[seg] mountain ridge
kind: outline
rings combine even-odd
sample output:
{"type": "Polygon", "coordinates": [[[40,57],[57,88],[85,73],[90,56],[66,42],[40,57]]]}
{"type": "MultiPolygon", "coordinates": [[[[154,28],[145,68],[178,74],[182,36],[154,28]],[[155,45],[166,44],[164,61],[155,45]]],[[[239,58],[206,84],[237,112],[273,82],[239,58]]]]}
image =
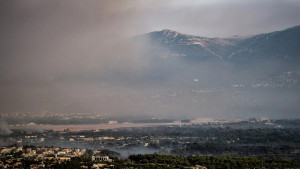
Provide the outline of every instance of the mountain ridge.
{"type": "Polygon", "coordinates": [[[185,56],[193,61],[224,60],[241,63],[246,62],[255,62],[266,58],[271,59],[277,59],[282,61],[295,62],[299,63],[300,61],[299,57],[300,51],[300,25],[278,31],[249,36],[240,36],[229,38],[210,38],[199,36],[195,36],[183,33],[168,29],[164,29],[160,31],[155,31],[141,36],[150,39],[150,45],[157,45],[163,47],[172,53],[176,53],[180,55],[185,56]]]}

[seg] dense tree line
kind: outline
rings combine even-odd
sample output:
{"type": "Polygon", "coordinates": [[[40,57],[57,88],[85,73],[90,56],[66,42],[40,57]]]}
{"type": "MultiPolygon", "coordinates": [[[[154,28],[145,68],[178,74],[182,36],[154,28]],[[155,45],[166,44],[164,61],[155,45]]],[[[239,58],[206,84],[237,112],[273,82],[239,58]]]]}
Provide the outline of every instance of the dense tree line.
{"type": "MultiPolygon", "coordinates": [[[[274,146],[270,145],[241,145],[239,146],[227,144],[219,144],[215,143],[211,142],[213,143],[191,143],[187,144],[184,148],[180,148],[176,147],[172,150],[172,153],[176,155],[202,154],[226,155],[247,156],[257,155],[257,156],[261,155],[262,156],[286,156],[288,155],[299,156],[300,154],[295,153],[295,146],[283,145],[278,145],[274,146]]],[[[300,147],[297,147],[297,149],[300,149],[300,147]]]]}
{"type": "MultiPolygon", "coordinates": [[[[128,167],[148,169],[152,169],[163,168],[167,169],[176,168],[184,168],[199,165],[206,167],[209,169],[222,169],[241,168],[239,169],[248,168],[266,168],[270,169],[287,168],[300,168],[300,160],[287,160],[278,158],[266,159],[259,158],[253,157],[239,157],[219,156],[221,157],[213,156],[190,156],[186,157],[182,156],[162,155],[158,154],[148,154],[144,155],[138,154],[136,155],[130,155],[128,159],[122,160],[116,159],[112,162],[105,162],[108,166],[112,165],[108,168],[124,168],[128,167]]],[[[69,161],[53,164],[51,166],[51,160],[46,163],[50,168],[65,169],[79,169],[83,165],[91,168],[94,162],[90,160],[84,160],[81,158],[75,157],[77,158],[73,158],[69,161]]],[[[24,168],[28,168],[35,161],[24,161],[24,168]]]]}
{"type": "Polygon", "coordinates": [[[192,166],[199,165],[204,166],[210,169],[237,168],[295,168],[300,167],[300,163],[299,160],[293,160],[275,159],[277,158],[269,159],[264,159],[252,157],[232,157],[224,156],[220,157],[212,156],[189,156],[187,157],[179,156],[163,155],[155,154],[141,155],[132,155],[128,158],[136,164],[157,164],[166,165],[170,167],[179,166],[183,167],[184,166],[192,166]]]}

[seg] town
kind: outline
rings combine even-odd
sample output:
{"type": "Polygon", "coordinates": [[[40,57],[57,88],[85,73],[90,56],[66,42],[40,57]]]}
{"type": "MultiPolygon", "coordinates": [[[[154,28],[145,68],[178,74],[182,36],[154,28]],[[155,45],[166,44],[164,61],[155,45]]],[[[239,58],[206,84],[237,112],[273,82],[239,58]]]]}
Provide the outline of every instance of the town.
{"type": "Polygon", "coordinates": [[[230,168],[235,167],[250,168],[293,168],[299,167],[299,161],[280,159],[262,159],[255,157],[224,157],[202,156],[190,156],[186,157],[182,156],[177,156],[153,154],[141,155],[142,154],[135,155],[131,155],[127,158],[121,161],[118,157],[114,156],[114,152],[107,150],[100,150],[74,149],[55,147],[46,147],[24,146],[19,147],[14,145],[13,146],[1,147],[0,158],[0,168],[6,169],[7,168],[29,168],[33,169],[48,168],[71,168],[86,169],[91,168],[95,169],[104,168],[122,168],[126,169],[145,168],[171,168],[199,169],[216,168],[230,168]]]}
{"type": "Polygon", "coordinates": [[[3,168],[15,167],[28,165],[32,168],[59,168],[59,166],[71,165],[77,165],[81,168],[98,168],[116,168],[137,167],[141,165],[149,165],[155,168],[164,166],[164,168],[177,167],[206,167],[211,168],[213,164],[205,162],[206,158],[213,158],[217,161],[228,160],[240,160],[246,158],[250,161],[254,159],[260,161],[260,165],[268,166],[270,161],[279,165],[285,165],[292,168],[296,166],[300,166],[299,159],[300,155],[299,134],[299,124],[298,120],[263,120],[249,119],[248,121],[244,121],[229,123],[213,122],[197,124],[192,124],[187,120],[183,120],[181,125],[166,125],[147,127],[132,127],[105,129],[97,129],[74,131],[68,129],[58,130],[44,130],[12,129],[9,134],[1,135],[1,164],[3,168]],[[162,161],[157,160],[153,161],[149,160],[149,155],[155,155],[150,159],[161,158],[168,160],[173,159],[174,162],[166,164],[162,161]],[[191,160],[195,155],[198,159],[196,163],[191,160]],[[178,161],[184,161],[180,157],[186,159],[185,164],[178,161]]]}
{"type": "MultiPolygon", "coordinates": [[[[94,151],[83,149],[73,148],[47,147],[23,146],[16,146],[14,145],[6,147],[1,147],[0,150],[1,150],[0,155],[1,155],[0,168],[24,168],[28,167],[33,168],[48,168],[55,167],[55,165],[60,164],[67,161],[71,161],[71,158],[81,157],[84,160],[90,160],[93,162],[113,162],[108,156],[102,154],[109,152],[108,150],[101,152],[103,151],[94,150],[94,151]]],[[[113,165],[108,165],[105,163],[94,163],[92,168],[107,167],[113,167],[113,165]]],[[[83,164],[82,164],[81,168],[89,168],[83,164]]]]}

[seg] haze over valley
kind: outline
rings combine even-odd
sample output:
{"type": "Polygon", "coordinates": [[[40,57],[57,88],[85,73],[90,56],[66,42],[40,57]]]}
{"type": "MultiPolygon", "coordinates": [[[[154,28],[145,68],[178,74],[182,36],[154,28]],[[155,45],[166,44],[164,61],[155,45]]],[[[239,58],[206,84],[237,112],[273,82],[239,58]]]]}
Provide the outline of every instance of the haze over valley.
{"type": "Polygon", "coordinates": [[[0,0],[0,168],[47,168],[51,169],[114,168],[167,168],[213,169],[234,168],[300,168],[300,1],[296,0],[153,0],[55,0],[48,1],[33,0],[0,0]]]}
{"type": "Polygon", "coordinates": [[[300,97],[299,82],[300,74],[299,61],[300,45],[299,10],[299,3],[295,1],[264,3],[260,1],[235,2],[201,2],[191,1],[184,3],[180,1],[161,2],[99,1],[80,2],[56,1],[43,3],[33,0],[19,2],[15,1],[1,2],[1,15],[0,88],[0,110],[3,121],[11,116],[24,117],[24,122],[33,117],[54,115],[58,117],[71,116],[79,116],[97,119],[172,119],[176,120],[202,118],[223,119],[228,120],[266,117],[272,119],[286,118],[290,119],[299,118],[299,105],[300,97]],[[248,11],[255,8],[255,13],[248,11]]]}

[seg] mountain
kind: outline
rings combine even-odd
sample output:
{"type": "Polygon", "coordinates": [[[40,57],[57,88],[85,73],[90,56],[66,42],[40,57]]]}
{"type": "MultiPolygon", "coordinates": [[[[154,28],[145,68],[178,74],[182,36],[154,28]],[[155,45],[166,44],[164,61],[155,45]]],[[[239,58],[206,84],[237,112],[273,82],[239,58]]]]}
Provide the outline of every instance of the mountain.
{"type": "Polygon", "coordinates": [[[237,36],[229,38],[209,38],[189,35],[166,29],[149,33],[141,36],[148,39],[153,49],[156,50],[158,46],[168,51],[170,56],[174,55],[185,56],[186,59],[194,62],[197,61],[227,61],[242,64],[256,63],[261,61],[274,60],[296,64],[300,63],[300,26],[296,26],[280,31],[279,31],[247,37],[237,36]]]}
{"type": "Polygon", "coordinates": [[[161,31],[152,32],[143,36],[146,38],[148,38],[151,44],[158,45],[165,48],[170,51],[170,54],[177,54],[183,56],[187,56],[188,59],[195,61],[218,60],[223,59],[225,53],[228,53],[228,47],[236,45],[236,43],[241,39],[233,38],[209,38],[189,35],[170,30],[166,29],[161,31]]]}
{"type": "Polygon", "coordinates": [[[296,26],[284,30],[263,34],[248,36],[236,36],[225,38],[210,38],[190,35],[167,29],[153,32],[136,37],[135,40],[139,42],[142,40],[147,42],[147,68],[143,68],[141,79],[159,83],[168,84],[166,81],[170,81],[175,85],[186,88],[222,88],[231,91],[232,86],[236,90],[247,91],[245,90],[269,89],[278,91],[279,87],[285,96],[283,89],[300,93],[300,87],[299,83],[300,79],[300,26],[296,26]]]}
{"type": "Polygon", "coordinates": [[[133,40],[140,48],[136,60],[125,59],[132,62],[132,71],[120,70],[116,72],[123,72],[120,76],[122,79],[121,83],[130,86],[138,87],[145,97],[139,98],[141,105],[151,103],[159,115],[177,115],[181,117],[189,116],[194,117],[198,116],[205,117],[225,117],[220,115],[226,114],[226,118],[235,117],[243,118],[250,117],[293,118],[299,117],[300,103],[300,26],[296,26],[285,30],[274,32],[250,36],[237,36],[226,38],[210,38],[198,36],[194,36],[166,29],[161,31],[157,31],[135,37],[133,40]]]}
{"type": "Polygon", "coordinates": [[[274,59],[279,61],[293,63],[293,62],[298,64],[300,60],[300,26],[297,26],[280,31],[257,35],[252,37],[241,40],[231,49],[231,55],[227,56],[231,60],[244,62],[242,61],[249,61],[250,59],[256,61],[260,61],[264,59],[274,59]]]}

